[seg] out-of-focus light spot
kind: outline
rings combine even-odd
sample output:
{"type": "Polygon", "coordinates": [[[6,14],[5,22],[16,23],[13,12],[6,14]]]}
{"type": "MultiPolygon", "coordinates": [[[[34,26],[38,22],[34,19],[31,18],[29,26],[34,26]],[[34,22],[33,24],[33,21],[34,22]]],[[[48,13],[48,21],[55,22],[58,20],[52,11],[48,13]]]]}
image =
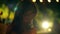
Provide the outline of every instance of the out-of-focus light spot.
{"type": "Polygon", "coordinates": [[[50,27],[48,30],[50,33],[52,31],[50,27]]]}
{"type": "Polygon", "coordinates": [[[49,4],[51,1],[52,0],[48,0],[49,4]]]}
{"type": "Polygon", "coordinates": [[[31,1],[35,3],[36,1],[37,0],[33,0],[31,1]]]}
{"type": "Polygon", "coordinates": [[[4,7],[0,8],[0,12],[1,11],[4,13],[1,15],[1,19],[2,18],[6,19],[8,16],[8,12],[9,10],[7,6],[2,6],[4,7]]]}
{"type": "Polygon", "coordinates": [[[45,30],[46,29],[50,26],[49,25],[48,21],[43,21],[42,26],[45,30]]]}
{"type": "Polygon", "coordinates": [[[1,10],[0,13],[1,15],[1,10]]]}
{"type": "Polygon", "coordinates": [[[2,16],[2,18],[7,18],[8,17],[8,13],[6,12],[4,12],[2,16]]]}
{"type": "Polygon", "coordinates": [[[5,6],[5,4],[2,4],[3,9],[5,6]]]}
{"type": "Polygon", "coordinates": [[[15,7],[14,10],[15,12],[17,9],[17,7],[15,7]]]}
{"type": "Polygon", "coordinates": [[[43,0],[38,0],[41,2],[43,2],[43,0]]]}
{"type": "Polygon", "coordinates": [[[59,0],[56,0],[56,2],[59,2],[59,0]]]}
{"type": "Polygon", "coordinates": [[[9,18],[9,19],[13,20],[14,18],[14,14],[15,13],[11,12],[9,18]]]}
{"type": "Polygon", "coordinates": [[[4,12],[0,11],[0,15],[4,14],[2,13],[4,12]]]}

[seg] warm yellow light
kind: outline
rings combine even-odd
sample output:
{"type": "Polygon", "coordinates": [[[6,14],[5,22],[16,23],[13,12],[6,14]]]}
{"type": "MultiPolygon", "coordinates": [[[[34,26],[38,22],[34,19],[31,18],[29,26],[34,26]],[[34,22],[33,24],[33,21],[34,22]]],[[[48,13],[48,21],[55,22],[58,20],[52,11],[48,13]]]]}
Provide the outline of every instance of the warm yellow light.
{"type": "Polygon", "coordinates": [[[49,4],[51,1],[52,0],[48,0],[49,4]]]}
{"type": "Polygon", "coordinates": [[[2,4],[2,8],[6,7],[5,4],[2,4]]]}
{"type": "Polygon", "coordinates": [[[1,16],[1,12],[0,10],[0,14],[1,16]]]}
{"type": "Polygon", "coordinates": [[[36,2],[36,0],[32,0],[32,2],[36,2]]]}
{"type": "Polygon", "coordinates": [[[12,21],[14,18],[14,14],[15,13],[11,12],[9,17],[12,21]]]}
{"type": "Polygon", "coordinates": [[[2,10],[0,7],[0,15],[2,11],[2,10]]]}
{"type": "Polygon", "coordinates": [[[2,16],[2,18],[6,18],[5,19],[8,17],[8,13],[6,12],[4,12],[2,16]]]}
{"type": "Polygon", "coordinates": [[[50,33],[52,31],[50,27],[48,30],[50,33]]]}
{"type": "Polygon", "coordinates": [[[38,0],[41,2],[43,2],[43,0],[38,0]]]}
{"type": "Polygon", "coordinates": [[[48,21],[44,21],[43,20],[42,27],[46,29],[50,26],[49,25],[48,21]]]}
{"type": "Polygon", "coordinates": [[[59,0],[56,0],[56,2],[59,2],[59,0]]]}
{"type": "Polygon", "coordinates": [[[1,10],[0,12],[1,14],[1,10]]]}

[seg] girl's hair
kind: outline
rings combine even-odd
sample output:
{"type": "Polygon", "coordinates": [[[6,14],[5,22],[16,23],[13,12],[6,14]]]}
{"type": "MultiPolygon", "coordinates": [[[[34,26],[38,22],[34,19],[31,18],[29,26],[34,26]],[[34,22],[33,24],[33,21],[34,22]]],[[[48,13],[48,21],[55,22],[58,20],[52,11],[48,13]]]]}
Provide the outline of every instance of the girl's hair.
{"type": "Polygon", "coordinates": [[[29,11],[31,11],[33,13],[37,13],[36,7],[34,3],[30,2],[23,2],[22,8],[23,12],[23,14],[29,11]]]}
{"type": "MultiPolygon", "coordinates": [[[[23,14],[29,11],[30,11],[36,14],[37,11],[35,5],[33,3],[29,2],[23,2],[21,7],[22,7],[21,13],[20,16],[15,15],[15,18],[12,23],[13,30],[15,28],[17,28],[17,30],[20,28],[19,32],[20,31],[21,33],[23,30],[23,24],[24,26],[23,20],[23,16],[21,15],[25,15],[23,14]],[[13,24],[16,24],[14,28],[13,24]]],[[[16,29],[15,29],[15,30],[16,30],[16,29]]]]}

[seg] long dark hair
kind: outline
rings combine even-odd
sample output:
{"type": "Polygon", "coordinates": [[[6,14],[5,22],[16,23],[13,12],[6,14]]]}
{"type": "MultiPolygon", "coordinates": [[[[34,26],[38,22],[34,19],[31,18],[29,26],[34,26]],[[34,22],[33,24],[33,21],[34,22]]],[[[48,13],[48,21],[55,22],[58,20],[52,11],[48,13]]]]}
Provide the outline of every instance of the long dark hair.
{"type": "Polygon", "coordinates": [[[20,14],[15,14],[15,17],[12,23],[12,30],[16,30],[16,32],[19,32],[21,34],[23,32],[24,28],[23,17],[24,13],[25,13],[29,10],[30,10],[34,13],[36,14],[37,11],[36,8],[33,3],[29,2],[22,2],[22,6],[20,7],[22,7],[20,11],[22,11],[18,13],[20,14]],[[17,17],[17,15],[18,15],[18,16],[17,17]],[[14,24],[16,25],[13,25],[14,24]]]}

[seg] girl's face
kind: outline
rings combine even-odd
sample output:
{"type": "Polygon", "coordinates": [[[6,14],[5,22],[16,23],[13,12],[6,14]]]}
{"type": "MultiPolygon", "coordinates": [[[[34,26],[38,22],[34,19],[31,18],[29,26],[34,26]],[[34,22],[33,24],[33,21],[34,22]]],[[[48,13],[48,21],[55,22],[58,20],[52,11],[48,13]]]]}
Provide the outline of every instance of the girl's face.
{"type": "Polygon", "coordinates": [[[29,22],[33,19],[34,15],[35,14],[31,12],[33,11],[29,11],[25,13],[24,12],[23,19],[24,22],[29,22]]]}

